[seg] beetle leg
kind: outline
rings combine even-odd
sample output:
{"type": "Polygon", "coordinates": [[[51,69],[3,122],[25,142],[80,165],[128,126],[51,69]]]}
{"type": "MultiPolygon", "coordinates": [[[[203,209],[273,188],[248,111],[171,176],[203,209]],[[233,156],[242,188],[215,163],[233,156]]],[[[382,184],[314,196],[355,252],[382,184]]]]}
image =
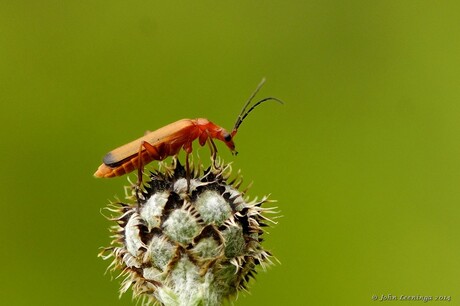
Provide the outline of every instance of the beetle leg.
{"type": "Polygon", "coordinates": [[[217,168],[216,160],[217,156],[217,148],[214,142],[210,136],[208,139],[208,143],[210,147],[211,153],[211,157],[213,164],[214,168],[217,168]]]}
{"type": "Polygon", "coordinates": [[[137,185],[139,190],[142,184],[143,166],[142,156],[143,146],[144,148],[143,143],[139,146],[138,157],[138,163],[137,167],[138,171],[138,180],[137,185]]]}
{"type": "Polygon", "coordinates": [[[190,153],[186,152],[186,172],[187,188],[187,193],[189,193],[190,189],[190,178],[191,180],[190,175],[191,175],[190,172],[189,157],[190,153]]]}
{"type": "Polygon", "coordinates": [[[143,140],[139,148],[138,157],[138,186],[140,187],[142,183],[143,169],[144,164],[143,163],[142,153],[144,148],[153,159],[154,160],[162,160],[167,156],[169,155],[165,147],[163,146],[155,146],[143,140]]]}
{"type": "Polygon", "coordinates": [[[199,144],[202,146],[204,146],[207,141],[208,137],[209,139],[209,134],[206,130],[206,132],[202,132],[200,136],[199,137],[199,144]]]}
{"type": "Polygon", "coordinates": [[[187,189],[187,194],[190,190],[190,186],[191,174],[189,160],[189,156],[193,149],[192,148],[192,144],[190,141],[189,143],[185,143],[183,146],[184,151],[185,149],[186,155],[186,171],[187,189]]]}

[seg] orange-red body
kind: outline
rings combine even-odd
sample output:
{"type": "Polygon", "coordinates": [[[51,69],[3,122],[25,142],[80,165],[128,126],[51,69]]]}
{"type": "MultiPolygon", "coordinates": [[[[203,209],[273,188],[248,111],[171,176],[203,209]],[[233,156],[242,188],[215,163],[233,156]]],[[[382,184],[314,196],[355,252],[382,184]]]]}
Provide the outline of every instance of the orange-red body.
{"type": "Polygon", "coordinates": [[[216,148],[213,139],[217,139],[224,142],[231,151],[236,154],[233,138],[237,132],[239,127],[248,114],[259,105],[267,101],[272,100],[282,104],[283,102],[276,98],[272,97],[268,97],[260,100],[250,107],[249,106],[252,100],[265,82],[264,78],[244,105],[230,134],[226,130],[204,118],[190,119],[184,119],[174,122],[129,143],[115,149],[106,154],[103,160],[103,164],[99,167],[94,176],[99,177],[111,177],[120,176],[138,169],[138,183],[141,187],[142,179],[142,169],[144,165],[154,160],[162,161],[169,156],[177,155],[182,148],[186,153],[186,168],[188,175],[190,170],[188,157],[192,150],[192,144],[197,138],[200,145],[204,146],[208,141],[211,147],[212,157],[215,162],[216,148]]]}
{"type": "Polygon", "coordinates": [[[170,124],[163,127],[129,143],[110,151],[103,159],[103,164],[99,167],[94,176],[103,178],[120,176],[133,171],[154,160],[162,161],[169,156],[173,156],[179,153],[182,148],[188,154],[192,153],[192,142],[197,139],[200,145],[204,146],[208,140],[212,143],[212,139],[217,139],[223,141],[232,152],[235,152],[235,146],[233,142],[233,137],[236,133],[236,129],[230,134],[226,130],[204,118],[196,119],[183,119],[170,124]]]}

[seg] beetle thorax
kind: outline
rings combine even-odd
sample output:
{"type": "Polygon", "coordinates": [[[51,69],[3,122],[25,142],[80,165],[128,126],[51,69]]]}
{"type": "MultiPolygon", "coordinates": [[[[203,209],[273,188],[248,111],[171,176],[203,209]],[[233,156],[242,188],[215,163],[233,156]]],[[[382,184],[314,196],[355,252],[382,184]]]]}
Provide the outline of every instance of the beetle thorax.
{"type": "Polygon", "coordinates": [[[211,122],[207,119],[203,118],[197,118],[196,120],[196,124],[198,125],[202,125],[204,126],[209,124],[211,122]]]}

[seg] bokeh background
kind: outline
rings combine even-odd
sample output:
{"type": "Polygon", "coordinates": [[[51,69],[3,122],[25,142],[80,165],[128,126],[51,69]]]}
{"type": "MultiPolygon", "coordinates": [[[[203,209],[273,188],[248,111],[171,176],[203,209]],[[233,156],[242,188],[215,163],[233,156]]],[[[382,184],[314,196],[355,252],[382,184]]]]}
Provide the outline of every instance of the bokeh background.
{"type": "MultiPolygon", "coordinates": [[[[275,96],[286,101],[285,106],[267,103],[248,117],[236,138],[239,155],[235,158],[220,144],[220,155],[242,171],[247,183],[254,181],[250,194],[255,197],[270,193],[284,215],[270,232],[265,244],[283,263],[259,274],[249,294],[240,295],[234,305],[372,305],[372,295],[451,296],[450,306],[460,303],[459,287],[460,273],[460,4],[456,1],[183,1],[0,1],[0,34],[1,168],[0,201],[1,209],[0,298],[3,305],[134,305],[129,294],[118,299],[119,280],[112,281],[104,272],[108,263],[96,257],[100,247],[109,244],[108,223],[99,211],[115,196],[123,197],[126,177],[100,181],[91,177],[105,152],[166,124],[182,118],[204,117],[230,129],[242,105],[263,76],[268,79],[259,97],[275,96]]],[[[393,302],[417,306],[422,302],[393,302]]]]}

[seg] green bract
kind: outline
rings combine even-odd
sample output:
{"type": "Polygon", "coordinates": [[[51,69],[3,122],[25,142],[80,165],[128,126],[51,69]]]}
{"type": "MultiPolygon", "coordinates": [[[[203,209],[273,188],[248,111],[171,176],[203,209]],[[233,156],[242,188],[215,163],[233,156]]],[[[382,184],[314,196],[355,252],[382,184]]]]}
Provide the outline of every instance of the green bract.
{"type": "Polygon", "coordinates": [[[256,266],[271,263],[271,254],[261,246],[262,227],[267,222],[274,222],[263,215],[267,213],[274,213],[273,208],[265,208],[261,205],[269,201],[266,196],[259,201],[248,202],[238,188],[241,183],[240,176],[228,182],[231,170],[229,166],[220,165],[204,171],[194,167],[188,184],[184,168],[175,159],[171,166],[160,166],[164,170],[153,172],[141,191],[134,185],[131,189],[132,195],[127,197],[127,203],[113,203],[107,208],[117,215],[109,218],[117,223],[112,229],[115,239],[101,254],[104,259],[113,258],[110,268],[120,271],[124,278],[120,291],[124,293],[131,287],[135,297],[141,297],[144,304],[153,303],[164,305],[220,305],[222,301],[235,295],[238,291],[245,288],[250,277],[254,276],[256,266]]]}

